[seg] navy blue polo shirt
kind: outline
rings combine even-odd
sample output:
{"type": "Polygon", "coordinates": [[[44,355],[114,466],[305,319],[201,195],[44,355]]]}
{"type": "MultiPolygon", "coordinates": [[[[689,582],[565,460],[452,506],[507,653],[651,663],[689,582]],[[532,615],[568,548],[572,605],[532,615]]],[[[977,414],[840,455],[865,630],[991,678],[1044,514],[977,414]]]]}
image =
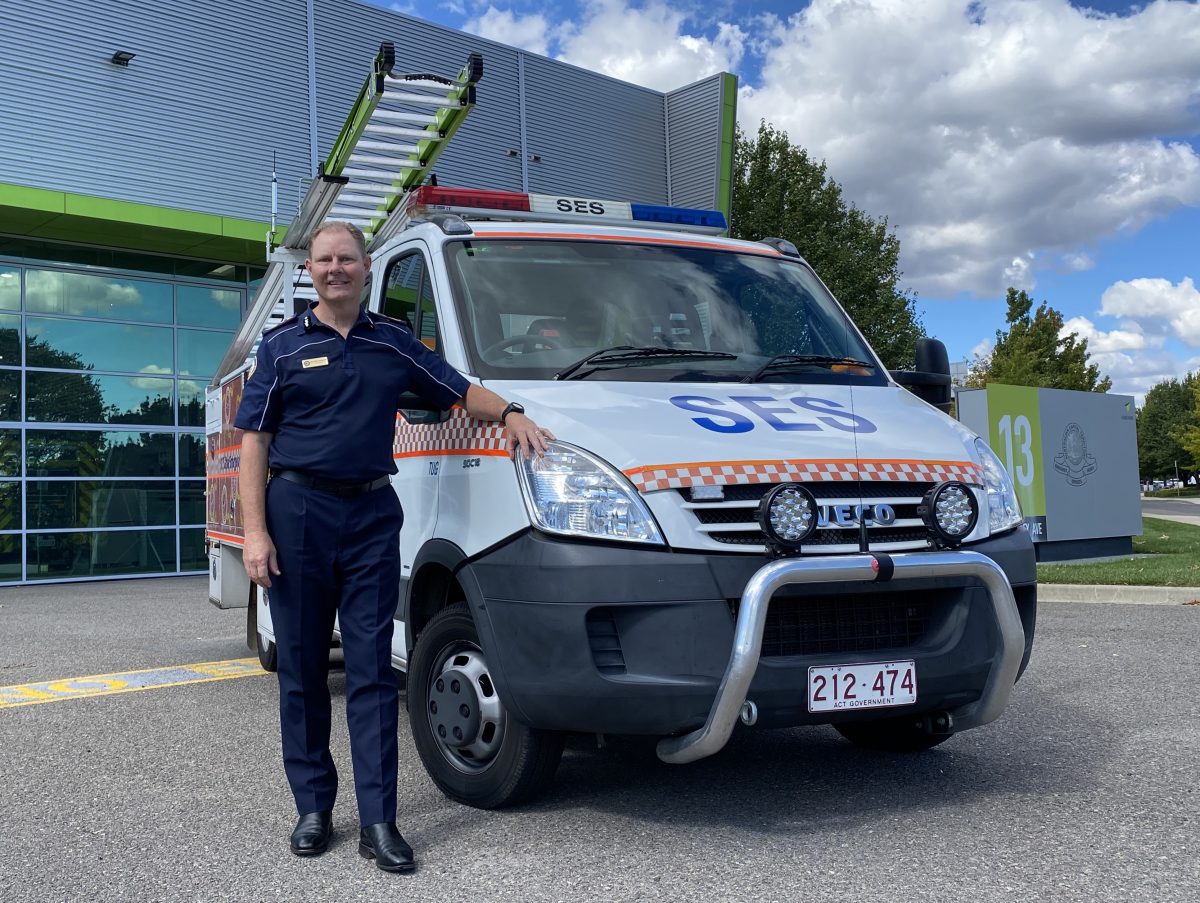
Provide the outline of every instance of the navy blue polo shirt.
{"type": "Polygon", "coordinates": [[[414,337],[405,323],[362,310],[345,339],[333,328],[322,323],[312,311],[313,306],[265,334],[259,348],[255,367],[246,383],[235,423],[238,428],[274,434],[269,454],[270,468],[296,470],[324,480],[364,482],[396,471],[393,455],[395,419],[400,393],[412,392],[448,410],[466,394],[469,381],[414,337]]]}

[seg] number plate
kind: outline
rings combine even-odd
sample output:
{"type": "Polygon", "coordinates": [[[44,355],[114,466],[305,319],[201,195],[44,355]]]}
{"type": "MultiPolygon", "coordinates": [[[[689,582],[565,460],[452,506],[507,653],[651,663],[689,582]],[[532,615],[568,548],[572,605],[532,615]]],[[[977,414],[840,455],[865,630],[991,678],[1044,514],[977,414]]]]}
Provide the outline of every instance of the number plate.
{"type": "Polygon", "coordinates": [[[820,667],[809,667],[808,712],[849,711],[910,705],[916,703],[917,693],[914,660],[820,667]]]}

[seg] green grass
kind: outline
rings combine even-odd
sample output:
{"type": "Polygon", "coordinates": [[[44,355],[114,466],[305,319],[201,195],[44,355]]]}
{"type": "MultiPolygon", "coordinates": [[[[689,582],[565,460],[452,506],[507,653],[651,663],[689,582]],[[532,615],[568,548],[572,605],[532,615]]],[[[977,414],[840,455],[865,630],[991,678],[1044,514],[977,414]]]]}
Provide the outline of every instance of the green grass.
{"type": "Polygon", "coordinates": [[[1116,560],[1079,564],[1038,564],[1036,577],[1041,584],[1138,585],[1173,587],[1200,587],[1200,526],[1149,517],[1143,517],[1143,535],[1133,537],[1134,556],[1116,560]]]}

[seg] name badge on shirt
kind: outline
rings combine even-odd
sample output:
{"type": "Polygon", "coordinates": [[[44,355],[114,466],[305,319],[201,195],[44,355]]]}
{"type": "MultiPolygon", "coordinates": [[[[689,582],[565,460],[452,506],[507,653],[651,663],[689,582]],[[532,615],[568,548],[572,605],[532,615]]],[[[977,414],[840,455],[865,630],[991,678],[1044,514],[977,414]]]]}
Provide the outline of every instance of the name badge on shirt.
{"type": "Polygon", "coordinates": [[[319,367],[328,366],[329,362],[328,357],[324,356],[312,358],[302,360],[302,365],[304,369],[319,367]]]}

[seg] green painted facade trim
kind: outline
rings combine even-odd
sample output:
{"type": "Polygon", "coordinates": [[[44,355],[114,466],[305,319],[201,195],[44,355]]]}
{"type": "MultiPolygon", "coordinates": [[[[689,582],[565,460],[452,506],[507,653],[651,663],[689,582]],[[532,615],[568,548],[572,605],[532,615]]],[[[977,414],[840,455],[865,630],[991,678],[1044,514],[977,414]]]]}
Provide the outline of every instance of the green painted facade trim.
{"type": "Polygon", "coordinates": [[[0,183],[0,232],[26,237],[46,239],[260,266],[265,263],[265,237],[268,224],[249,220],[5,183],[0,183]]]}
{"type": "Polygon", "coordinates": [[[736,75],[723,72],[721,92],[721,141],[717,197],[718,207],[725,215],[727,220],[731,217],[734,149],[735,138],[737,90],[738,84],[736,75]]]}

